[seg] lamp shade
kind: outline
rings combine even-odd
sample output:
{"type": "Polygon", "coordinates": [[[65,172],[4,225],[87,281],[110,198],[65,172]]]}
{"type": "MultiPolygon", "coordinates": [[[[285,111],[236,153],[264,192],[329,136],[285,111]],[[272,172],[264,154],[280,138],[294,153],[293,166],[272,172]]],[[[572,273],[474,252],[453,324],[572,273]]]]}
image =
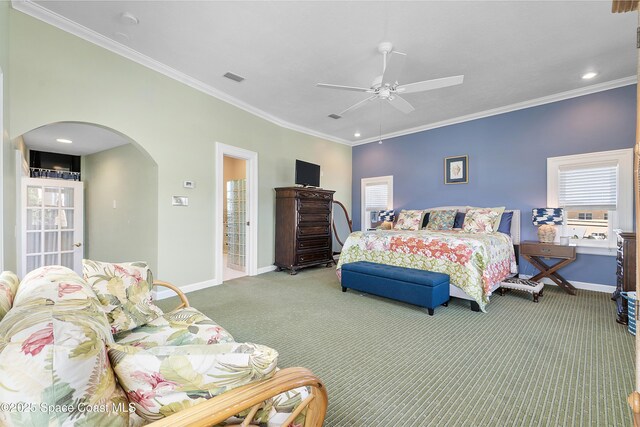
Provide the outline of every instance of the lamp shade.
{"type": "Polygon", "coordinates": [[[395,210],[386,210],[384,211],[379,211],[378,217],[380,221],[384,221],[393,222],[395,218],[394,211],[395,210]]]}
{"type": "Polygon", "coordinates": [[[534,225],[561,225],[563,222],[563,208],[536,208],[532,210],[532,221],[534,225]]]}

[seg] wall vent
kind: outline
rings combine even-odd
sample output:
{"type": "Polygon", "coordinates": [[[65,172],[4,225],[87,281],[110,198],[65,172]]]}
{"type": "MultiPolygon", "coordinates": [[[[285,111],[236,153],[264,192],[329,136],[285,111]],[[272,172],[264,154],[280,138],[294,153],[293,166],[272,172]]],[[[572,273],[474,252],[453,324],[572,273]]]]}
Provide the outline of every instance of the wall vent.
{"type": "Polygon", "coordinates": [[[229,72],[227,72],[222,76],[237,82],[241,82],[246,79],[245,78],[233,73],[229,72]]]}
{"type": "Polygon", "coordinates": [[[327,117],[329,117],[333,119],[340,119],[341,117],[340,115],[336,114],[331,114],[327,117]]]}

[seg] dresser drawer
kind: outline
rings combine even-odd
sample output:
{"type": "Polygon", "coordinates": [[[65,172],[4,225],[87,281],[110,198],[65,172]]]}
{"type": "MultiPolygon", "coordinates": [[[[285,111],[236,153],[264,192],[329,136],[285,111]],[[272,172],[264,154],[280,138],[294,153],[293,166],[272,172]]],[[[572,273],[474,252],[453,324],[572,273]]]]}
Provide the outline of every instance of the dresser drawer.
{"type": "Polygon", "coordinates": [[[520,247],[521,254],[533,256],[546,257],[575,258],[576,246],[555,245],[551,244],[529,243],[523,242],[520,247]]]}
{"type": "Polygon", "coordinates": [[[330,233],[330,224],[320,225],[304,225],[300,224],[298,228],[298,236],[301,237],[324,236],[328,236],[330,233]]]}
{"type": "Polygon", "coordinates": [[[330,223],[331,219],[331,213],[326,211],[324,212],[298,212],[298,219],[299,223],[306,223],[310,222],[321,223],[330,223]]]}
{"type": "Polygon", "coordinates": [[[296,264],[304,264],[316,262],[331,261],[331,257],[330,256],[329,251],[323,251],[317,251],[306,253],[301,253],[296,256],[296,264]]]}
{"type": "Polygon", "coordinates": [[[330,239],[326,237],[321,238],[303,239],[298,240],[297,245],[297,250],[321,249],[329,249],[330,245],[330,239]]]}
{"type": "Polygon", "coordinates": [[[301,190],[297,192],[297,197],[300,199],[328,200],[330,202],[333,198],[333,192],[326,192],[310,190],[301,190]]]}
{"type": "Polygon", "coordinates": [[[331,200],[306,199],[299,199],[297,204],[299,213],[327,212],[331,212],[331,200]]]}

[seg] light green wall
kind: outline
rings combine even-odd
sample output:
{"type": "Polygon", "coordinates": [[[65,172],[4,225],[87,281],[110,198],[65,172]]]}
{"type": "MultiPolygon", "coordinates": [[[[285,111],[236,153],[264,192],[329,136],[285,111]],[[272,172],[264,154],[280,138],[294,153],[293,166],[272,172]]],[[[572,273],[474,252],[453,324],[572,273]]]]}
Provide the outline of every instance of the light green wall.
{"type": "Polygon", "coordinates": [[[297,158],[321,164],[324,174],[321,183],[324,188],[336,190],[336,198],[348,202],[351,198],[351,148],[280,127],[62,31],[12,10],[10,31],[11,79],[11,134],[19,135],[38,126],[59,121],[83,121],[107,126],[128,136],[149,153],[158,166],[158,252],[156,277],[182,284],[196,283],[214,278],[214,189],[215,169],[214,154],[216,141],[258,152],[259,174],[258,268],[270,266],[274,259],[274,187],[290,185],[294,182],[294,163],[297,158]],[[171,195],[181,195],[186,192],[181,183],[185,180],[196,181],[196,188],[188,191],[190,205],[186,208],[171,207],[171,195]]]}
{"type": "Polygon", "coordinates": [[[0,1],[0,65],[3,75],[3,123],[4,129],[0,129],[2,133],[1,141],[2,145],[2,180],[4,190],[2,194],[3,200],[3,215],[4,223],[0,229],[3,237],[4,249],[3,247],[4,258],[3,267],[7,269],[11,268],[15,270],[16,242],[14,237],[15,215],[15,180],[14,153],[10,138],[9,65],[9,43],[10,23],[9,19],[10,5],[9,1],[0,1]]]}
{"type": "Polygon", "coordinates": [[[157,242],[158,228],[156,210],[158,205],[157,194],[158,177],[156,163],[132,144],[129,144],[83,157],[82,179],[84,183],[85,211],[85,241],[84,256],[89,259],[114,262],[139,260],[148,262],[153,271],[157,271],[157,242]],[[117,208],[112,207],[115,199],[117,208]]]}

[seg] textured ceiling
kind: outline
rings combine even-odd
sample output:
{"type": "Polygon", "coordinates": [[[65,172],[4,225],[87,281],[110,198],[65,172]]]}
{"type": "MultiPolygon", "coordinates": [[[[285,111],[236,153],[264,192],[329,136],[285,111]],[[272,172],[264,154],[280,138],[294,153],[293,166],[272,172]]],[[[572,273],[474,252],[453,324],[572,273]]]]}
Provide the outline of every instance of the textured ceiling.
{"type": "Polygon", "coordinates": [[[305,2],[75,1],[44,1],[35,3],[14,1],[14,7],[68,29],[77,24],[125,46],[148,63],[150,58],[190,79],[191,84],[283,125],[351,144],[372,140],[381,135],[401,134],[463,119],[521,107],[634,82],[636,54],[635,48],[636,14],[611,14],[611,1],[472,1],[414,2],[390,1],[368,2],[305,2]],[[365,98],[366,94],[317,88],[317,82],[367,87],[382,70],[382,58],[376,48],[380,41],[391,41],[398,50],[408,55],[400,84],[464,73],[463,85],[403,96],[417,109],[406,116],[382,101],[374,101],[336,121],[327,117],[365,98]],[[229,70],[247,79],[238,84],[221,76],[229,70]],[[137,25],[128,24],[120,16],[128,11],[140,20],[137,25]],[[590,69],[600,74],[587,82],[580,77],[590,69]]]}
{"type": "Polygon", "coordinates": [[[126,144],[131,142],[130,139],[110,129],[91,124],[72,122],[60,122],[37,128],[28,132],[23,135],[23,140],[28,148],[34,150],[75,155],[87,155],[92,154],[126,144]],[[60,138],[63,139],[72,140],[72,144],[60,143],[55,140],[60,138]]]}

